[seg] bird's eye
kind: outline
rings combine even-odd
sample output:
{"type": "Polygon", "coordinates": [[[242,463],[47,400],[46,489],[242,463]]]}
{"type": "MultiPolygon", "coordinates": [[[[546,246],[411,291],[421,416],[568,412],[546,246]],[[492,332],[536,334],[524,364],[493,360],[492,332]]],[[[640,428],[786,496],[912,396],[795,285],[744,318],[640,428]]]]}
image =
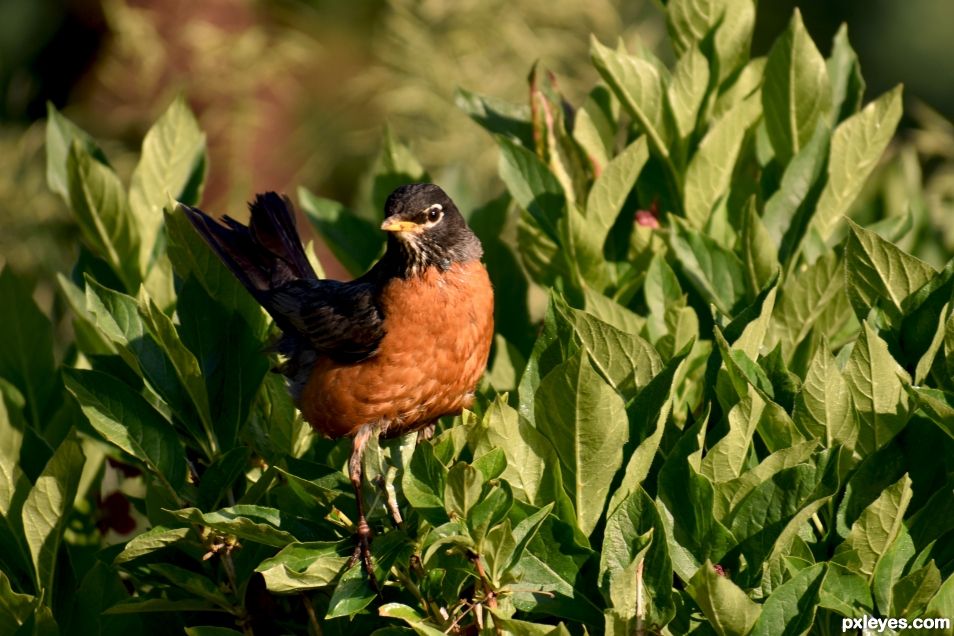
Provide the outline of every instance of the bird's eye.
{"type": "Polygon", "coordinates": [[[442,206],[439,204],[435,204],[428,208],[426,212],[428,222],[434,223],[440,219],[442,215],[442,206]]]}

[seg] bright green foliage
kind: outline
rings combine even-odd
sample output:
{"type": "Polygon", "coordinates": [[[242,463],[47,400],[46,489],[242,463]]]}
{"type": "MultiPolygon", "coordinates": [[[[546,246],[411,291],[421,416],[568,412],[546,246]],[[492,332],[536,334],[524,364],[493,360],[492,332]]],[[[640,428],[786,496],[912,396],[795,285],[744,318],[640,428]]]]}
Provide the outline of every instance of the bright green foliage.
{"type": "MultiPolygon", "coordinates": [[[[499,148],[499,176],[507,192],[466,215],[481,239],[497,294],[495,350],[473,411],[441,422],[433,439],[372,440],[364,459],[379,599],[359,566],[348,569],[356,509],[345,468],[350,444],[313,437],[293,406],[265,350],[275,336],[266,316],[194,232],[173,201],[196,202],[207,170],[204,137],[183,100],[174,102],[144,139],[142,158],[127,189],[91,138],[51,108],[48,126],[48,182],[74,211],[83,242],[76,268],[57,282],[72,315],[75,341],[60,363],[53,355],[53,326],[34,303],[30,286],[8,269],[0,279],[0,632],[14,634],[365,634],[612,634],[838,634],[842,616],[954,617],[954,263],[941,269],[910,254],[925,220],[900,210],[879,221],[864,195],[901,118],[900,88],[862,105],[864,82],[844,29],[824,60],[797,13],[765,59],[748,59],[755,7],[751,0],[669,0],[666,9],[676,63],[671,70],[648,52],[592,41],[591,58],[601,80],[576,110],[567,106],[551,73],[531,71],[529,106],[508,104],[461,89],[457,102],[499,148]],[[107,547],[94,526],[119,528],[101,500],[118,481],[140,524],[107,547]],[[118,479],[115,463],[136,469],[138,475],[118,479]]],[[[299,190],[300,208],[348,271],[358,275],[381,254],[380,205],[394,185],[427,177],[409,150],[388,132],[370,180],[375,209],[355,210],[299,190]]]]}

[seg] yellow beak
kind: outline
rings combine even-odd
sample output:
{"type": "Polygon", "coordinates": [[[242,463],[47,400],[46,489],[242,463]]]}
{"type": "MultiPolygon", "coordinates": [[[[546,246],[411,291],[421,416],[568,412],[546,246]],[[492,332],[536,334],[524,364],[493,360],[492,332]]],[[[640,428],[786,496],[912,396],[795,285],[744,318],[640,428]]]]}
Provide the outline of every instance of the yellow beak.
{"type": "Polygon", "coordinates": [[[385,220],[381,225],[381,229],[388,232],[405,232],[418,233],[423,229],[420,225],[411,221],[398,221],[392,217],[385,220]]]}

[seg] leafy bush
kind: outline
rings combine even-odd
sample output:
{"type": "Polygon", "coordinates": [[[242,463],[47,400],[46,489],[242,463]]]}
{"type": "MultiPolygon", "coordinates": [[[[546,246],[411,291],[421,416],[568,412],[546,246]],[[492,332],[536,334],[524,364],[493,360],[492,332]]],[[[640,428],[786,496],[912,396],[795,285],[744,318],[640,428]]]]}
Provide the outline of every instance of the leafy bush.
{"type": "MultiPolygon", "coordinates": [[[[206,171],[204,137],[182,100],[174,102],[149,133],[127,191],[94,141],[51,108],[48,126],[48,182],[71,206],[84,237],[77,265],[58,285],[73,313],[74,343],[59,362],[53,356],[51,323],[34,304],[29,287],[7,268],[0,276],[4,333],[0,340],[0,546],[0,633],[186,633],[197,636],[243,633],[785,634],[840,633],[842,616],[954,617],[954,440],[954,262],[940,271],[895,244],[930,232],[929,218],[900,209],[863,227],[849,219],[871,216],[856,205],[902,114],[899,88],[862,107],[864,82],[844,30],[825,61],[796,15],[766,58],[747,59],[755,8],[746,0],[701,4],[672,0],[666,9],[677,65],[668,70],[650,53],[592,43],[591,58],[602,79],[578,110],[567,107],[551,74],[534,69],[527,108],[460,91],[459,105],[496,138],[506,194],[471,212],[468,220],[481,237],[498,296],[495,353],[474,411],[442,422],[434,439],[417,443],[414,435],[371,445],[365,457],[378,580],[388,582],[377,600],[360,567],[344,569],[353,546],[354,499],[343,470],[349,442],[317,439],[304,426],[262,350],[275,335],[264,314],[198,238],[172,202],[197,202],[206,171]],[[397,502],[404,522],[391,523],[388,502],[397,502]],[[546,290],[545,316],[539,321],[538,289],[546,290]]],[[[428,178],[407,148],[388,136],[373,178],[374,210],[354,211],[301,190],[298,198],[310,221],[351,273],[361,273],[382,250],[374,222],[388,192],[398,183],[428,178]]]]}

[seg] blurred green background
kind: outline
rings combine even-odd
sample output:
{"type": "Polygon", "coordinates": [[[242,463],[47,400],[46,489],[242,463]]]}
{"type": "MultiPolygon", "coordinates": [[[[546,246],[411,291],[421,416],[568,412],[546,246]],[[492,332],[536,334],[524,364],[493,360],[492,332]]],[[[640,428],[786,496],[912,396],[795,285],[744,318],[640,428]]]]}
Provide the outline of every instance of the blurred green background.
{"type": "MultiPolygon", "coordinates": [[[[41,282],[75,261],[76,231],[62,202],[46,189],[44,174],[43,127],[48,100],[101,141],[120,174],[128,177],[145,130],[177,93],[185,94],[209,137],[211,166],[202,206],[216,213],[240,214],[253,192],[269,189],[293,192],[297,184],[356,206],[367,205],[361,178],[373,160],[385,125],[411,148],[432,175],[466,208],[494,197],[502,189],[495,177],[495,152],[488,137],[453,105],[457,86],[525,104],[527,72],[535,61],[555,72],[569,101],[577,103],[597,78],[588,58],[588,35],[593,32],[605,43],[621,36],[631,48],[638,41],[671,62],[664,43],[665,21],[659,4],[645,0],[0,0],[0,261],[41,282]]],[[[954,117],[954,4],[948,0],[855,0],[802,2],[762,0],[752,51],[762,55],[799,5],[808,29],[826,56],[838,25],[846,21],[867,82],[869,99],[901,81],[906,85],[905,138],[914,149],[926,182],[925,203],[941,215],[951,210],[954,187],[954,133],[948,120],[954,117]]],[[[39,285],[40,301],[56,312],[54,296],[39,285]]]]}

